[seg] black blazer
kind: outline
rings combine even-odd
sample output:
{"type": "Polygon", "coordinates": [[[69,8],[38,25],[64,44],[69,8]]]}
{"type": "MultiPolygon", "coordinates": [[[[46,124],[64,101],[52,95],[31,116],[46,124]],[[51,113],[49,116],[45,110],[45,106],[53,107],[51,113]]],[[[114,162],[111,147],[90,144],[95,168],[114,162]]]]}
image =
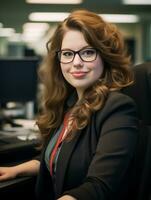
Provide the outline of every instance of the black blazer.
{"type": "Polygon", "coordinates": [[[64,142],[60,152],[57,164],[57,168],[55,177],[51,177],[44,160],[44,151],[42,157],[40,170],[37,181],[36,188],[36,194],[38,199],[51,200],[57,199],[64,194],[68,194],[79,200],[91,200],[124,199],[125,194],[127,191],[127,187],[131,172],[131,167],[138,137],[138,123],[135,105],[131,98],[118,92],[111,92],[104,106],[104,108],[92,114],[91,120],[87,127],[82,130],[77,132],[76,136],[70,142],[64,142]],[[55,189],[56,196],[53,194],[55,189]],[[52,184],[52,179],[54,180],[54,184],[52,184]]]}

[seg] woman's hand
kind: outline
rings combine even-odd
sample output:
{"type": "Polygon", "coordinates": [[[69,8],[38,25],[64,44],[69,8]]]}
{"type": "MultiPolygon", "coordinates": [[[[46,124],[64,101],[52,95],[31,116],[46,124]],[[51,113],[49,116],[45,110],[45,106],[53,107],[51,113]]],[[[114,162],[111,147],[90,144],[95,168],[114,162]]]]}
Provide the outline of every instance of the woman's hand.
{"type": "Polygon", "coordinates": [[[4,181],[15,178],[17,175],[15,168],[16,167],[0,167],[0,181],[4,181]]]}
{"type": "Polygon", "coordinates": [[[10,179],[16,178],[18,176],[33,176],[38,174],[40,166],[40,162],[37,160],[32,160],[25,162],[18,165],[13,166],[9,167],[0,167],[0,181],[4,181],[10,179]]]}
{"type": "Polygon", "coordinates": [[[69,195],[65,195],[60,198],[57,200],[77,200],[75,198],[69,195]]]}

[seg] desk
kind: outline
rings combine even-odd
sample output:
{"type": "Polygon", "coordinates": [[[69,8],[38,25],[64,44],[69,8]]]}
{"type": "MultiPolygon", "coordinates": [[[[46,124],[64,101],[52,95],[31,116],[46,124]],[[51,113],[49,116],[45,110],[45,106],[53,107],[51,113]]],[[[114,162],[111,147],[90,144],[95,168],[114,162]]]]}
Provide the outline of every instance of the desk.
{"type": "MultiPolygon", "coordinates": [[[[39,139],[35,140],[36,139],[30,140],[26,140],[24,141],[17,138],[15,134],[13,135],[14,134],[8,135],[10,134],[3,135],[5,134],[0,134],[0,166],[12,166],[32,159],[38,155],[39,155],[39,151],[35,148],[39,143],[39,139]]],[[[35,187],[36,177],[34,176],[32,177],[19,177],[12,180],[4,181],[5,182],[0,182],[0,199],[2,200],[13,199],[17,200],[22,199],[22,200],[26,199],[26,200],[30,199],[34,200],[35,198],[34,194],[35,196],[34,190],[35,192],[35,187]]]]}
{"type": "Polygon", "coordinates": [[[3,200],[11,199],[20,200],[26,200],[30,199],[35,200],[35,187],[36,177],[32,176],[34,177],[25,177],[15,178],[15,179],[2,182],[0,182],[0,199],[3,200]]]}
{"type": "MultiPolygon", "coordinates": [[[[38,144],[39,146],[40,141],[38,137],[37,138],[29,139],[28,138],[25,140],[20,139],[16,133],[6,132],[7,133],[3,132],[3,134],[0,130],[0,166],[5,165],[15,164],[15,162],[22,162],[26,160],[28,160],[34,157],[39,154],[39,152],[36,148],[38,144]]],[[[25,137],[26,137],[26,135],[22,135],[25,137]]]]}

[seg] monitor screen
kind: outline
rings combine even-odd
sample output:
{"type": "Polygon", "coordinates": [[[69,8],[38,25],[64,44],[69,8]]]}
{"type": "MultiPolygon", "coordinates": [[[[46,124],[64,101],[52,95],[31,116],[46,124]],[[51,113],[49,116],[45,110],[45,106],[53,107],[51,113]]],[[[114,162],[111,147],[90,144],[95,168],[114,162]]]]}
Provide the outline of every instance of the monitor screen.
{"type": "Polygon", "coordinates": [[[32,58],[20,58],[22,59],[14,58],[0,58],[0,103],[4,103],[13,101],[16,102],[24,102],[33,101],[36,99],[37,89],[37,74],[38,62],[38,58],[34,57],[32,58]]]}

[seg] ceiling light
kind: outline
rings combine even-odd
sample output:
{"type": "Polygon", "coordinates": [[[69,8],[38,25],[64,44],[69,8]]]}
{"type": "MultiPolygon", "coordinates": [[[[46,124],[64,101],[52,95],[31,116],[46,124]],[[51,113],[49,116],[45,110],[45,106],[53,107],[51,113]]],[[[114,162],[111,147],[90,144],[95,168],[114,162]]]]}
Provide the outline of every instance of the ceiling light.
{"type": "Polygon", "coordinates": [[[123,2],[123,4],[127,4],[136,5],[151,5],[151,0],[122,0],[123,2]]]}
{"type": "MultiPolygon", "coordinates": [[[[58,22],[62,21],[66,18],[67,18],[70,13],[60,12],[61,13],[57,12],[46,13],[42,12],[34,12],[36,13],[32,13],[29,15],[29,19],[32,21],[43,21],[54,22],[58,22]]],[[[114,23],[135,23],[139,21],[139,19],[137,15],[120,14],[102,14],[99,16],[102,16],[106,21],[114,23]]]]}
{"type": "Polygon", "coordinates": [[[25,42],[26,39],[26,41],[31,40],[36,40],[44,36],[46,32],[49,28],[49,24],[47,23],[25,23],[23,26],[23,31],[22,38],[25,42]]]}
{"type": "Polygon", "coordinates": [[[106,21],[113,23],[135,23],[139,21],[139,19],[137,15],[120,14],[101,14],[100,16],[104,18],[106,21]]]}
{"type": "Polygon", "coordinates": [[[26,0],[27,3],[38,4],[78,4],[82,3],[82,0],[26,0]]]}
{"type": "Polygon", "coordinates": [[[31,33],[27,32],[29,33],[25,32],[22,34],[22,40],[25,41],[31,41],[40,40],[43,36],[43,34],[41,33],[37,33],[29,32],[31,33]]]}
{"type": "Polygon", "coordinates": [[[46,13],[40,12],[34,12],[36,13],[32,13],[29,15],[29,19],[32,21],[43,21],[56,22],[63,21],[67,16],[68,18],[69,13],[61,12],[54,12],[50,13],[44,12],[46,13]]]}
{"type": "Polygon", "coordinates": [[[8,40],[11,42],[18,42],[22,41],[21,34],[19,33],[13,33],[15,34],[11,35],[11,38],[10,36],[8,40]]]}
{"type": "Polygon", "coordinates": [[[27,30],[28,32],[28,30],[37,31],[41,30],[45,31],[49,29],[49,24],[47,23],[32,23],[28,22],[30,23],[25,23],[23,26],[23,30],[27,30]]]}
{"type": "Polygon", "coordinates": [[[9,37],[13,35],[15,31],[13,28],[0,28],[0,37],[9,37]]]}

